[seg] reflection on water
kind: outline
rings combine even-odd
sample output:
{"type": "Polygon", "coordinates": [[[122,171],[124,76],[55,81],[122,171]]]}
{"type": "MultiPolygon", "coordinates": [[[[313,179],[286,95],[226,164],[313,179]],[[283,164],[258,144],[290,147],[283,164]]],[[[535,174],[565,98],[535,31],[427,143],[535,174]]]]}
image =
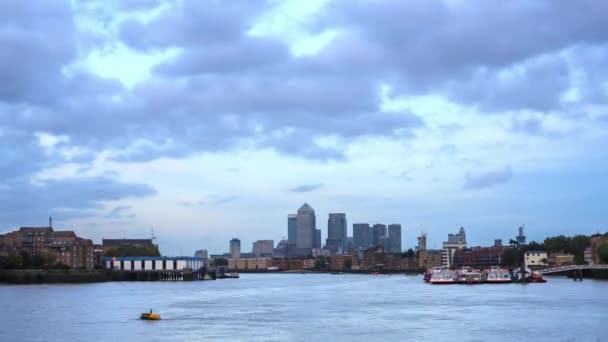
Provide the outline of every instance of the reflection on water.
{"type": "Polygon", "coordinates": [[[608,281],[591,281],[575,282],[566,278],[550,277],[547,284],[459,285],[435,286],[423,283],[421,277],[397,275],[387,276],[311,274],[242,274],[241,278],[199,282],[130,282],[72,285],[54,285],[0,286],[0,301],[3,305],[0,314],[0,341],[209,341],[214,340],[249,341],[381,341],[608,341],[606,326],[608,322],[608,281]],[[162,321],[142,321],[138,319],[140,313],[151,309],[161,313],[162,321]]]}

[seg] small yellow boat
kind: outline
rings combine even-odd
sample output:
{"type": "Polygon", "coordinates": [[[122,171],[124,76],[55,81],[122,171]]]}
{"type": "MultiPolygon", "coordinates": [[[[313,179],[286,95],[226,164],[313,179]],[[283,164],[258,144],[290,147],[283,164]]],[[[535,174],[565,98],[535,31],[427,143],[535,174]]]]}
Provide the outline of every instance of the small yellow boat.
{"type": "Polygon", "coordinates": [[[160,314],[156,313],[154,313],[151,311],[148,313],[143,313],[140,315],[140,319],[145,320],[159,320],[161,319],[160,314]]]}

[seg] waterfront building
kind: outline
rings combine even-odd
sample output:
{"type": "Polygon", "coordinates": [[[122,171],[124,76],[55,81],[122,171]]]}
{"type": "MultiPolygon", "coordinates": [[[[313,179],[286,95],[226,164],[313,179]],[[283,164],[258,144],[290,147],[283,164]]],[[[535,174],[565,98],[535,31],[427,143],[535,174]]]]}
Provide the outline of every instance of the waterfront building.
{"type": "Polygon", "coordinates": [[[297,214],[289,214],[288,217],[288,241],[294,244],[296,244],[297,236],[297,214]]]}
{"type": "Polygon", "coordinates": [[[590,253],[591,251],[590,259],[592,264],[600,264],[601,262],[598,251],[600,246],[601,246],[606,243],[608,243],[608,233],[602,234],[597,233],[590,236],[590,253]]]}
{"type": "Polygon", "coordinates": [[[587,247],[584,251],[584,259],[585,263],[589,265],[593,265],[593,261],[592,256],[593,255],[591,247],[587,247]]]}
{"type": "Polygon", "coordinates": [[[387,236],[387,230],[386,225],[382,224],[374,224],[372,229],[373,233],[373,245],[377,245],[381,243],[382,238],[387,236]]]}
{"type": "Polygon", "coordinates": [[[273,255],[274,244],[274,240],[258,240],[253,243],[252,251],[253,255],[257,258],[262,257],[268,257],[273,255]]]}
{"type": "Polygon", "coordinates": [[[573,254],[567,253],[551,253],[548,258],[548,263],[549,267],[556,267],[575,264],[575,257],[573,254]]]}
{"type": "Polygon", "coordinates": [[[473,266],[487,268],[494,266],[500,265],[502,255],[506,249],[506,247],[499,246],[501,247],[476,247],[459,249],[454,252],[453,261],[453,267],[469,266],[473,266]]]}
{"type": "Polygon", "coordinates": [[[18,254],[24,252],[33,257],[38,256],[49,256],[54,262],[63,264],[71,268],[82,268],[91,269],[95,267],[94,248],[92,240],[82,238],[77,236],[74,231],[55,231],[51,226],[51,222],[49,219],[49,227],[22,227],[18,230],[4,235],[0,239],[0,255],[18,254]]]}
{"type": "Polygon", "coordinates": [[[352,268],[353,262],[353,255],[347,254],[342,254],[338,255],[335,255],[330,257],[330,269],[335,270],[347,270],[352,268]]]}
{"type": "Polygon", "coordinates": [[[436,267],[442,266],[443,262],[443,250],[427,250],[426,253],[426,260],[425,267],[431,268],[436,267]]]}
{"type": "Polygon", "coordinates": [[[234,238],[230,240],[230,256],[232,259],[236,259],[240,258],[241,247],[240,240],[241,239],[236,238],[234,238]]]}
{"type": "Polygon", "coordinates": [[[124,271],[170,271],[175,270],[179,271],[184,270],[198,270],[204,267],[206,259],[195,257],[111,257],[113,258],[105,257],[103,261],[105,269],[109,270],[124,271]]]}
{"type": "MultiPolygon", "coordinates": [[[[296,247],[301,248],[312,249],[314,246],[316,231],[316,219],[314,209],[305,202],[298,210],[297,216],[296,229],[296,247]]],[[[319,243],[320,245],[320,238],[319,243]]]]}
{"type": "Polygon", "coordinates": [[[402,250],[402,233],[400,224],[390,224],[388,227],[388,237],[389,243],[388,250],[392,253],[400,253],[402,250]]]}
{"type": "Polygon", "coordinates": [[[453,260],[455,252],[460,249],[466,248],[466,238],[465,231],[462,226],[457,234],[448,234],[448,241],[443,242],[442,262],[442,266],[450,268],[453,267],[453,260]]]}
{"type": "Polygon", "coordinates": [[[369,233],[370,229],[370,225],[367,223],[353,223],[353,229],[354,249],[365,249],[369,248],[372,243],[369,239],[370,234],[369,233]]]}
{"type": "Polygon", "coordinates": [[[326,241],[326,245],[329,249],[332,254],[340,253],[344,253],[346,251],[347,227],[346,215],[343,213],[330,213],[328,219],[328,236],[326,241]]]}
{"type": "Polygon", "coordinates": [[[547,265],[548,257],[547,253],[543,251],[533,250],[525,252],[525,265],[526,269],[530,269],[530,266],[545,266],[547,265]]]}
{"type": "Polygon", "coordinates": [[[234,270],[267,270],[268,268],[273,266],[272,262],[272,258],[241,258],[239,259],[228,259],[228,268],[234,270]]]}
{"type": "Polygon", "coordinates": [[[503,246],[502,241],[502,239],[495,239],[494,242],[494,247],[501,247],[503,246]]]}

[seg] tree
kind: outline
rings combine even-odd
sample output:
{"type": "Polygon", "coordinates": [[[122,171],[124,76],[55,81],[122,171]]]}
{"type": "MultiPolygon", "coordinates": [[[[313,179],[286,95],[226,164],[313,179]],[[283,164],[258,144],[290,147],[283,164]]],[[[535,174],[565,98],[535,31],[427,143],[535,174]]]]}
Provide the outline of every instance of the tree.
{"type": "Polygon", "coordinates": [[[608,242],[607,242],[605,243],[604,243],[598,247],[598,256],[600,260],[600,263],[607,264],[608,262],[608,242]]]}
{"type": "Polygon", "coordinates": [[[344,269],[351,269],[352,267],[352,260],[345,260],[344,265],[344,269]]]}
{"type": "Polygon", "coordinates": [[[321,256],[315,260],[314,268],[317,269],[324,269],[326,266],[326,261],[325,257],[321,256]]]}
{"type": "Polygon", "coordinates": [[[131,245],[124,245],[116,248],[112,248],[104,253],[104,256],[109,257],[159,257],[160,255],[158,248],[156,246],[152,247],[139,247],[131,245]]]}
{"type": "Polygon", "coordinates": [[[21,259],[21,264],[24,269],[30,268],[32,265],[32,259],[31,255],[27,252],[24,251],[20,253],[21,259]]]}
{"type": "Polygon", "coordinates": [[[17,254],[12,254],[4,257],[0,257],[0,268],[11,269],[18,269],[22,267],[22,256],[17,254]]]}

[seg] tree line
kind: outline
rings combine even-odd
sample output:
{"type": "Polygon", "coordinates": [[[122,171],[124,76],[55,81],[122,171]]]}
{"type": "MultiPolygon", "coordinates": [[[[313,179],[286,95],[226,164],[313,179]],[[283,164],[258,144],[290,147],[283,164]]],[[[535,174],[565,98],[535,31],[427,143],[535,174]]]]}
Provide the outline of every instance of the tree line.
{"type": "MultiPolygon", "coordinates": [[[[558,235],[560,236],[549,237],[540,243],[533,241],[528,244],[505,250],[501,259],[503,265],[517,265],[522,262],[525,253],[529,251],[543,251],[549,254],[556,253],[569,253],[574,255],[574,264],[584,264],[584,252],[586,248],[590,246],[590,237],[585,235],[576,235],[572,237],[567,237],[563,235],[558,235]]],[[[608,254],[608,245],[606,248],[608,254]]],[[[608,263],[608,258],[606,260],[608,263]]]]}

